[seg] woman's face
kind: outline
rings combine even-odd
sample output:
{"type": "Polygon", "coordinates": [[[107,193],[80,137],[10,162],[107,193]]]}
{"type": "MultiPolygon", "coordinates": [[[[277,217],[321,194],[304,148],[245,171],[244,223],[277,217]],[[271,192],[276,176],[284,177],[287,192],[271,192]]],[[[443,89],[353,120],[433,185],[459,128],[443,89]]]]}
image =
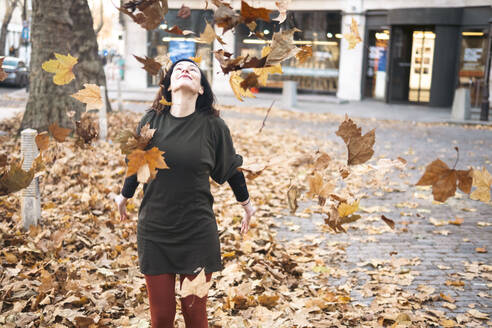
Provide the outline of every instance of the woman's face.
{"type": "Polygon", "coordinates": [[[200,82],[201,80],[201,74],[199,68],[194,63],[187,61],[183,61],[176,64],[171,75],[171,80],[169,88],[170,92],[174,92],[180,89],[184,89],[195,94],[203,94],[203,89],[200,82]]]}

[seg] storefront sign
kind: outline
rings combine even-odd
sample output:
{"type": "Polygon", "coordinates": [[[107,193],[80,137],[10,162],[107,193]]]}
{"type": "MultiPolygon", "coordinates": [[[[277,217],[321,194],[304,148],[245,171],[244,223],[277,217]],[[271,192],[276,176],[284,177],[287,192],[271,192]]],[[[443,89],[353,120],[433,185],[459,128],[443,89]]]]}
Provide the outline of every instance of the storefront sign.
{"type": "Polygon", "coordinates": [[[169,50],[168,54],[173,63],[174,62],[180,59],[193,57],[195,54],[196,47],[195,42],[191,41],[181,41],[171,40],[169,43],[169,50]]]}

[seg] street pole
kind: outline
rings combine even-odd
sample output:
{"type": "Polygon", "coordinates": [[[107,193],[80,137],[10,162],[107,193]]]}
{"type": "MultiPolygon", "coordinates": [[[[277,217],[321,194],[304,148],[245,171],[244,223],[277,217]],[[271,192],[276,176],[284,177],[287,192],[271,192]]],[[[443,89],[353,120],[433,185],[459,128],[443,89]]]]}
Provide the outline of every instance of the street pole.
{"type": "Polygon", "coordinates": [[[488,121],[490,103],[489,105],[489,90],[490,86],[489,82],[490,78],[490,68],[491,56],[492,22],[492,17],[488,22],[488,29],[487,48],[486,57],[485,70],[483,88],[482,93],[482,97],[480,117],[480,121],[488,121]]]}

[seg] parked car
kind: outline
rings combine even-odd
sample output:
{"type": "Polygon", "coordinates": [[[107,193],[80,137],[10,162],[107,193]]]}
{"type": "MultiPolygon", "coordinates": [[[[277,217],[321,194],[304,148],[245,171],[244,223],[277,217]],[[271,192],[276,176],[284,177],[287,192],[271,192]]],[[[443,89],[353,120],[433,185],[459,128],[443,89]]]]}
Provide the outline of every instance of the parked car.
{"type": "Polygon", "coordinates": [[[7,77],[4,81],[0,82],[1,83],[13,85],[21,87],[26,87],[29,82],[29,73],[28,68],[23,60],[19,58],[15,57],[5,57],[3,62],[2,69],[7,73],[7,77]]]}

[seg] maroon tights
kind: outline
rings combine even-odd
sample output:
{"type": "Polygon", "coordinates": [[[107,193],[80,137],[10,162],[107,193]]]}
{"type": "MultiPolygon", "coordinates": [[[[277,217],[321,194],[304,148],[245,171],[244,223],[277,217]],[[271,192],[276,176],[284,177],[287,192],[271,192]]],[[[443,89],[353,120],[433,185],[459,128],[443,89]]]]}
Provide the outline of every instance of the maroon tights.
{"type": "MultiPolygon", "coordinates": [[[[149,298],[151,317],[151,324],[152,328],[173,328],[176,311],[175,284],[176,274],[161,274],[159,275],[145,275],[147,290],[149,298]]],[[[202,299],[195,295],[190,295],[181,300],[181,306],[186,326],[191,328],[208,328],[208,324],[206,308],[207,294],[202,299]]],[[[180,274],[180,289],[185,277],[192,281],[197,275],[186,275],[180,274]]],[[[206,274],[206,282],[210,281],[212,273],[206,274]]]]}

